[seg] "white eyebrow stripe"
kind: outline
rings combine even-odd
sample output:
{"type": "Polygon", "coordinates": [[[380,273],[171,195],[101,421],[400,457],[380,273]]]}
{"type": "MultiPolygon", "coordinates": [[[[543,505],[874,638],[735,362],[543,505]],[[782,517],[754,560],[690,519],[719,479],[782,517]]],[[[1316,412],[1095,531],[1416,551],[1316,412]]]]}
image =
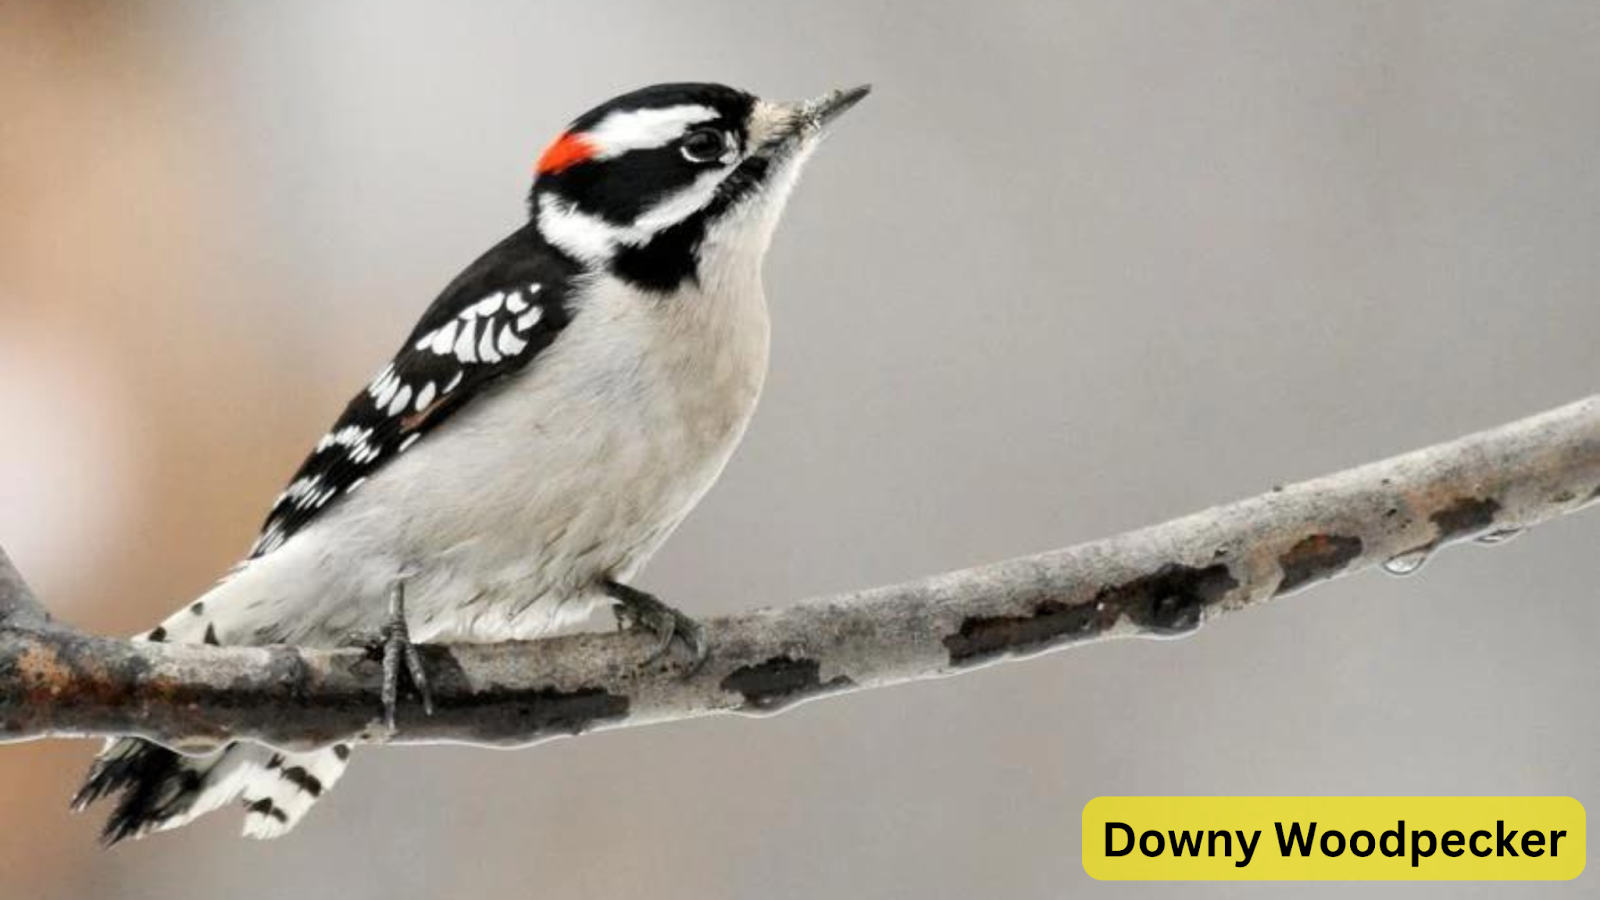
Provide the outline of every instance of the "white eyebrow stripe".
{"type": "Polygon", "coordinates": [[[696,104],[687,104],[670,107],[612,112],[595,126],[582,133],[584,140],[595,148],[595,156],[599,158],[611,158],[633,150],[661,147],[682,136],[689,126],[716,118],[719,113],[708,107],[696,104]]]}

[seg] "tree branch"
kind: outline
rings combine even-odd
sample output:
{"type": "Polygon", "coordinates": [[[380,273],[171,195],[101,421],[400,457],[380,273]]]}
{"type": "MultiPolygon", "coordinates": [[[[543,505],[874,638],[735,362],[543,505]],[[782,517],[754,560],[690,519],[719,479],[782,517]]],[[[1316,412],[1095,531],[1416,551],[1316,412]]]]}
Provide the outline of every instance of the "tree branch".
{"type": "Polygon", "coordinates": [[[0,552],[0,741],[59,736],[133,734],[185,749],[240,737],[296,749],[344,739],[522,745],[561,735],[725,713],[770,713],[812,698],[949,674],[1107,638],[1186,635],[1205,623],[1291,591],[1386,562],[1397,572],[1446,544],[1475,538],[1493,540],[1600,500],[1600,396],[1502,427],[1101,541],[910,582],[705,621],[712,654],[703,667],[689,675],[668,667],[636,672],[650,642],[639,634],[582,634],[529,643],[423,647],[438,710],[429,718],[408,698],[397,733],[386,735],[379,723],[380,665],[360,651],[217,647],[143,643],[95,637],[51,623],[0,552]]]}
{"type": "Polygon", "coordinates": [[[13,627],[28,627],[39,628],[53,625],[51,618],[9,559],[3,548],[0,548],[0,628],[13,627]]]}

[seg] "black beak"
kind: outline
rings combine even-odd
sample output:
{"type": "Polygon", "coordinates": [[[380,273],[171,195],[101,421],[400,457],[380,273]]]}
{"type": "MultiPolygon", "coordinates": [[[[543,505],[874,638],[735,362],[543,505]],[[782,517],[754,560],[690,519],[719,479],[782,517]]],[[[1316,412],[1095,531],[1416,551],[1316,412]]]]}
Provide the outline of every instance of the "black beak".
{"type": "Polygon", "coordinates": [[[834,90],[806,104],[806,116],[818,127],[826,125],[865,98],[871,91],[871,85],[862,85],[846,90],[834,90]]]}

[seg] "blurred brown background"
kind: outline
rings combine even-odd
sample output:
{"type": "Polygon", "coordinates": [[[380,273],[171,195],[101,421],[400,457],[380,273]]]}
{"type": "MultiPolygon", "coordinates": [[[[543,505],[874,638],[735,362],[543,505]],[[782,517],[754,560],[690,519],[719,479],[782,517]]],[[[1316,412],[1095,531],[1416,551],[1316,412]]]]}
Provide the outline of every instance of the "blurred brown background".
{"type": "MultiPolygon", "coordinates": [[[[652,568],[644,584],[702,613],[783,601],[1090,539],[1514,418],[1590,393],[1600,384],[1600,7],[1591,2],[961,2],[402,4],[347,2],[0,3],[0,540],[55,610],[94,630],[129,633],[198,593],[237,557],[300,456],[451,275],[519,221],[530,160],[567,119],[612,93],[659,80],[714,79],[785,97],[871,80],[879,88],[816,158],[767,266],[775,319],[774,369],[761,413],[724,480],[652,568]]],[[[1096,794],[1572,794],[1596,808],[1599,520],[1592,514],[1553,524],[1500,549],[1447,552],[1412,580],[1360,575],[1176,643],[1117,643],[948,681],[818,703],[771,721],[716,720],[597,736],[513,754],[448,748],[370,751],[297,833],[272,845],[242,842],[229,815],[106,854],[93,845],[98,821],[64,809],[93,745],[62,741],[0,748],[0,897],[375,897],[1334,897],[1352,886],[1092,884],[1077,861],[1081,806],[1096,794]]],[[[1594,890],[1595,872],[1569,884],[1362,886],[1368,896],[1574,897],[1594,890]]]]}

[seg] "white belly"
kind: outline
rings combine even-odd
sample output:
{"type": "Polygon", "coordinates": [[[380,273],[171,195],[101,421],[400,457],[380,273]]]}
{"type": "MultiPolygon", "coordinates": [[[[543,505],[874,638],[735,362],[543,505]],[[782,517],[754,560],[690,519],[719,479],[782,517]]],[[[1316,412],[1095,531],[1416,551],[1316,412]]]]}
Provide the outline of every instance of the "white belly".
{"type": "Polygon", "coordinates": [[[587,291],[570,324],[527,370],[465,408],[279,549],[249,565],[203,599],[225,642],[327,643],[382,624],[388,587],[404,572],[411,629],[416,640],[493,640],[533,637],[585,616],[599,600],[598,581],[631,579],[715,481],[742,435],[758,398],[767,363],[769,319],[755,272],[747,279],[720,279],[717,290],[648,296],[609,278],[587,291]]]}

